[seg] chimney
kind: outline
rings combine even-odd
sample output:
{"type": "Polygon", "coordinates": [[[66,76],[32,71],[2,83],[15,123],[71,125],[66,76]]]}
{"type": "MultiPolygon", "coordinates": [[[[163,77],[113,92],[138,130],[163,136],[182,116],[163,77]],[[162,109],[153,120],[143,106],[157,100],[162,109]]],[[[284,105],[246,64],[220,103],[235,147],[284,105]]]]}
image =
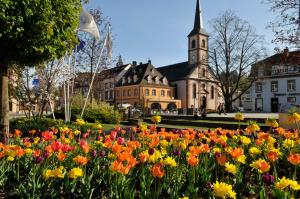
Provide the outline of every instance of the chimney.
{"type": "Polygon", "coordinates": [[[149,58],[148,63],[149,64],[151,64],[151,60],[149,58]]]}
{"type": "Polygon", "coordinates": [[[137,64],[136,60],[135,62],[134,60],[132,63],[133,66],[136,66],[137,64]]]}
{"type": "Polygon", "coordinates": [[[141,61],[139,65],[142,65],[143,63],[141,61]]]}

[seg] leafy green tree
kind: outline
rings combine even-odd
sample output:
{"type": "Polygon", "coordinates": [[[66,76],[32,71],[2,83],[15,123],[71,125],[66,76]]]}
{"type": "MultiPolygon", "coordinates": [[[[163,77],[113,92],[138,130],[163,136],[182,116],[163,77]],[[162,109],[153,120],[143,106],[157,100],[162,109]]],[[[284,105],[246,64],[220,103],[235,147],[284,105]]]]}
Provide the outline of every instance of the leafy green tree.
{"type": "Polygon", "coordinates": [[[1,101],[0,106],[0,133],[6,138],[8,137],[9,127],[8,79],[8,67],[14,64],[20,67],[25,66],[36,66],[42,64],[46,61],[57,59],[65,55],[66,51],[70,51],[77,41],[76,34],[76,30],[78,26],[81,9],[81,0],[0,0],[0,22],[1,26],[0,31],[0,98],[1,101]]]}

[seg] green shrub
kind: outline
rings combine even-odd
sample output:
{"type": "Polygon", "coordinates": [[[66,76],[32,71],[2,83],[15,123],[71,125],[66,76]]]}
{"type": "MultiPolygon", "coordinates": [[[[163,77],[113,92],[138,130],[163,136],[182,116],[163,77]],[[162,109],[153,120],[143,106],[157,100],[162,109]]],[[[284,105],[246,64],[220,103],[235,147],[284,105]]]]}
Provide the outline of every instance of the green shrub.
{"type": "MultiPolygon", "coordinates": [[[[111,124],[116,124],[120,123],[121,117],[120,113],[118,111],[114,110],[114,107],[106,103],[102,102],[95,104],[92,107],[90,106],[86,109],[83,115],[83,119],[88,122],[93,122],[91,123],[97,122],[111,124]]],[[[71,116],[71,120],[74,121],[78,118],[79,118],[82,110],[81,108],[72,108],[71,116]]],[[[55,114],[56,118],[60,119],[64,119],[65,117],[64,110],[59,110],[61,111],[56,111],[55,114]]]]}
{"type": "Polygon", "coordinates": [[[60,120],[55,120],[47,118],[38,118],[34,119],[22,118],[17,118],[10,121],[10,127],[11,131],[14,131],[16,129],[20,130],[24,133],[26,133],[30,130],[36,129],[34,130],[44,131],[49,129],[53,127],[58,127],[62,125],[64,121],[60,120]]]}

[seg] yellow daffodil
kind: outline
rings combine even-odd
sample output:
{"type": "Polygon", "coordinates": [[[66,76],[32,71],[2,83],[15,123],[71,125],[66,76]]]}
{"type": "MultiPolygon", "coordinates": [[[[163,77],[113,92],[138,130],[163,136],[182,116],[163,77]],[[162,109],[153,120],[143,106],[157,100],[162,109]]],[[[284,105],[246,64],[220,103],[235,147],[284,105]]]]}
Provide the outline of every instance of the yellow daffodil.
{"type": "Polygon", "coordinates": [[[79,178],[77,177],[82,177],[83,176],[83,172],[81,168],[78,167],[76,168],[71,169],[68,173],[68,177],[74,179],[79,178]]]}
{"type": "Polygon", "coordinates": [[[250,155],[252,155],[252,156],[261,154],[261,150],[256,147],[251,147],[249,150],[250,155]]]}
{"type": "Polygon", "coordinates": [[[237,171],[237,167],[235,165],[231,164],[228,162],[226,162],[225,165],[225,170],[230,173],[234,175],[235,175],[237,171]]]}
{"type": "Polygon", "coordinates": [[[85,124],[85,121],[82,119],[76,119],[76,120],[75,124],[81,126],[85,124]]]}
{"type": "Polygon", "coordinates": [[[275,184],[275,188],[280,190],[284,190],[284,189],[289,187],[293,190],[300,190],[300,186],[297,181],[292,180],[288,178],[287,179],[284,175],[284,177],[280,179],[280,181],[275,184]]]}
{"type": "Polygon", "coordinates": [[[174,158],[168,156],[168,157],[163,160],[163,163],[168,166],[172,167],[176,167],[177,165],[177,164],[174,158]]]}
{"type": "Polygon", "coordinates": [[[245,136],[241,136],[240,138],[241,142],[245,145],[249,145],[251,143],[251,139],[245,136]]]}
{"type": "Polygon", "coordinates": [[[213,182],[213,192],[214,196],[222,198],[231,198],[235,199],[236,197],[236,193],[233,191],[232,186],[232,185],[227,184],[223,182],[220,182],[220,184],[217,180],[214,184],[213,182]]]}
{"type": "Polygon", "coordinates": [[[289,139],[285,139],[283,142],[283,147],[288,148],[286,149],[292,148],[296,145],[295,144],[294,140],[289,139]]]}
{"type": "Polygon", "coordinates": [[[153,117],[152,115],[151,121],[156,124],[161,122],[161,116],[159,115],[154,115],[153,117]]]}
{"type": "Polygon", "coordinates": [[[238,121],[243,121],[244,120],[244,116],[241,112],[237,112],[239,113],[236,113],[234,119],[238,121]]]}

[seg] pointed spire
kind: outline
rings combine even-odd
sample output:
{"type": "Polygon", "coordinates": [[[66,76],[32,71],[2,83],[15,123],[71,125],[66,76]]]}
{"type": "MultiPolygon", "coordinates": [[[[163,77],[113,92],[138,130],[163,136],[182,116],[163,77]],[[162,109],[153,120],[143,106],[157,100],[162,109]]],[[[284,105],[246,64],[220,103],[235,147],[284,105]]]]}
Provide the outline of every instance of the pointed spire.
{"type": "Polygon", "coordinates": [[[192,31],[189,35],[190,36],[196,34],[202,33],[203,34],[207,34],[206,31],[204,31],[203,19],[201,6],[200,4],[200,0],[197,0],[196,9],[195,14],[194,27],[192,31]]]}

